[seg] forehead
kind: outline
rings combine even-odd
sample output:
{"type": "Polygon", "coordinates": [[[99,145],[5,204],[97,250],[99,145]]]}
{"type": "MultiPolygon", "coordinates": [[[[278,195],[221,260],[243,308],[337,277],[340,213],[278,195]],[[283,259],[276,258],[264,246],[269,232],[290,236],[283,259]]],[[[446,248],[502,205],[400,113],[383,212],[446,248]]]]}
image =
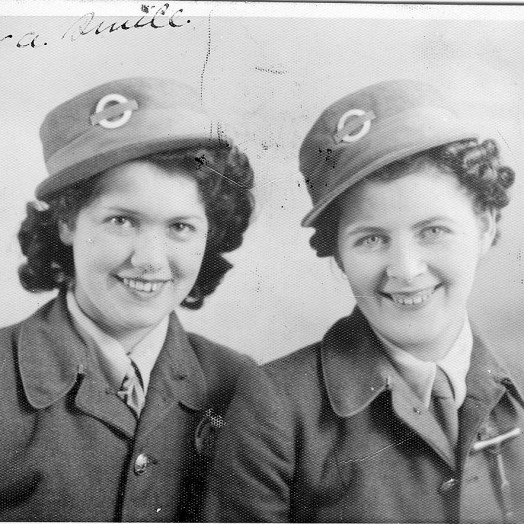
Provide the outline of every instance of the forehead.
{"type": "Polygon", "coordinates": [[[132,193],[134,189],[138,188],[148,191],[154,191],[171,186],[175,187],[182,184],[188,186],[197,186],[195,177],[187,170],[182,167],[174,166],[167,169],[152,162],[147,160],[129,161],[106,171],[100,178],[100,194],[113,193],[132,193]]]}
{"type": "Polygon", "coordinates": [[[191,208],[202,203],[197,182],[194,176],[182,168],[177,167],[167,170],[149,161],[131,161],[110,169],[99,177],[92,205],[118,205],[135,206],[141,209],[163,209],[191,208]]]}
{"type": "Polygon", "coordinates": [[[408,165],[377,177],[371,177],[362,181],[348,190],[340,199],[341,221],[380,220],[384,222],[397,220],[401,218],[418,220],[433,216],[451,216],[474,213],[473,199],[455,176],[432,163],[424,162],[412,166],[408,165]]]}

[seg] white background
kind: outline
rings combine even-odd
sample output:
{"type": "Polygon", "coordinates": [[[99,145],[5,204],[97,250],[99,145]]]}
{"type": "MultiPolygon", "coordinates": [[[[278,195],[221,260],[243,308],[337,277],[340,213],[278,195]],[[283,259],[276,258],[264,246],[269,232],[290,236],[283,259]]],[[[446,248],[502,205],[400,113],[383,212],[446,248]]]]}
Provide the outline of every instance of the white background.
{"type": "MultiPolygon", "coordinates": [[[[22,259],[15,236],[35,187],[46,175],[37,131],[46,113],[62,101],[100,83],[120,77],[150,75],[175,77],[201,90],[203,101],[213,116],[249,156],[256,174],[256,213],[242,247],[230,257],[236,266],[199,312],[181,312],[184,326],[265,362],[319,338],[333,321],[351,311],[355,300],[334,263],[316,257],[308,243],[311,232],[298,224],[311,205],[298,168],[298,150],[305,134],[324,107],[343,96],[370,83],[402,76],[432,82],[456,103],[457,112],[475,122],[481,137],[497,139],[506,164],[516,169],[517,177],[512,202],[503,215],[501,240],[480,268],[471,302],[470,315],[493,344],[512,353],[520,351],[524,334],[524,276],[522,256],[524,243],[524,6],[359,5],[355,4],[213,3],[168,2],[168,16],[183,8],[174,19],[184,27],[155,29],[147,27],[85,35],[70,39],[80,17],[94,11],[97,23],[124,22],[129,16],[141,16],[141,2],[3,2],[0,19],[0,275],[0,326],[23,319],[53,294],[31,294],[21,289],[16,270],[22,259]],[[18,38],[26,45],[37,34],[36,47],[17,47],[18,38]]],[[[153,13],[165,3],[148,3],[153,13]]]]}

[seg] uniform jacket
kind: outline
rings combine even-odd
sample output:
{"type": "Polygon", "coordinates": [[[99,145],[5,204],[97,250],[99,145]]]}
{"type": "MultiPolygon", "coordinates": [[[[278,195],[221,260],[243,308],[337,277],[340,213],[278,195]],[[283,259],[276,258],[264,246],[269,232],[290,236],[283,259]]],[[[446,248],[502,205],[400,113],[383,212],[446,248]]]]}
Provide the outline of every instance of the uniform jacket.
{"type": "Polygon", "coordinates": [[[166,341],[152,372],[145,406],[138,424],[132,412],[105,383],[69,320],[64,296],[59,296],[20,324],[0,330],[0,520],[51,521],[187,521],[199,518],[203,485],[212,447],[211,437],[234,391],[238,373],[250,364],[248,359],[195,335],[186,335],[174,314],[171,317],[166,341]]]}
{"type": "Polygon", "coordinates": [[[476,440],[502,434],[517,427],[524,429],[523,399],[509,375],[475,335],[471,365],[467,378],[467,396],[460,410],[460,442],[455,456],[436,421],[390,363],[363,315],[357,308],[351,316],[336,323],[320,342],[266,365],[264,370],[246,377],[230,407],[224,430],[220,436],[206,504],[206,519],[223,521],[390,522],[503,522],[512,502],[515,521],[524,523],[524,436],[515,437],[501,446],[503,471],[510,483],[506,490],[506,504],[503,510],[499,457],[491,451],[472,452],[476,440]]]}

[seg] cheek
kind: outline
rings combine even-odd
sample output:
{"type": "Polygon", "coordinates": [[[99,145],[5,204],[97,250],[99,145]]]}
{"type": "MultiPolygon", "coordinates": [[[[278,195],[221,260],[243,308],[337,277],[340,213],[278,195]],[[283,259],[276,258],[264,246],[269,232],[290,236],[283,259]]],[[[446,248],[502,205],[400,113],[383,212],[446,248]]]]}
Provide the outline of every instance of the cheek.
{"type": "Polygon", "coordinates": [[[341,260],[347,279],[354,294],[364,299],[372,293],[377,290],[385,274],[385,270],[382,264],[377,260],[372,257],[366,257],[365,261],[358,257],[345,255],[341,260]]]}
{"type": "Polygon", "coordinates": [[[194,242],[189,245],[180,245],[176,244],[170,247],[168,257],[170,266],[179,273],[184,273],[191,274],[199,272],[205,251],[206,244],[205,241],[197,241],[199,242],[194,242]]]}
{"type": "Polygon", "coordinates": [[[109,241],[103,237],[90,236],[78,241],[73,245],[73,249],[75,264],[76,268],[90,268],[97,269],[110,268],[123,263],[128,257],[128,249],[125,242],[121,239],[113,239],[109,241]]]}
{"type": "Polygon", "coordinates": [[[435,272],[439,273],[445,279],[454,283],[469,282],[473,280],[475,275],[477,266],[480,260],[479,243],[476,238],[470,238],[465,240],[435,254],[432,265],[435,272]]]}

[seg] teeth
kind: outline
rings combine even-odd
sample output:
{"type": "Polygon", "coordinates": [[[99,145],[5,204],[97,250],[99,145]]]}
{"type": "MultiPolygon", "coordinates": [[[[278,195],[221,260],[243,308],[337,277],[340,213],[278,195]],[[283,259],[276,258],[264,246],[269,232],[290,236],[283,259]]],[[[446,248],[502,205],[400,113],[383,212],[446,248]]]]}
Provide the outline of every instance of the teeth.
{"type": "Polygon", "coordinates": [[[148,292],[153,292],[159,289],[162,283],[158,282],[147,282],[139,280],[131,279],[127,278],[123,278],[122,280],[126,286],[139,291],[148,292]]]}
{"type": "Polygon", "coordinates": [[[392,294],[390,295],[393,301],[398,304],[407,305],[417,305],[422,303],[429,299],[433,292],[434,291],[428,291],[423,294],[419,294],[414,296],[409,296],[397,294],[392,294]]]}

